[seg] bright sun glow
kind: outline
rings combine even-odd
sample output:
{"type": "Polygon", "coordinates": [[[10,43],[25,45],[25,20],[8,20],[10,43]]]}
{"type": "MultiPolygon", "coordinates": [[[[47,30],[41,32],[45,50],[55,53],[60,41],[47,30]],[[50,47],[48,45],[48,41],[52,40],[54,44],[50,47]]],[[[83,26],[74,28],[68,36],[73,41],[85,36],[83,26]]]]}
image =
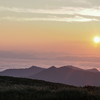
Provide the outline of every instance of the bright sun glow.
{"type": "Polygon", "coordinates": [[[99,37],[95,37],[94,40],[96,43],[100,42],[100,38],[99,37]]]}

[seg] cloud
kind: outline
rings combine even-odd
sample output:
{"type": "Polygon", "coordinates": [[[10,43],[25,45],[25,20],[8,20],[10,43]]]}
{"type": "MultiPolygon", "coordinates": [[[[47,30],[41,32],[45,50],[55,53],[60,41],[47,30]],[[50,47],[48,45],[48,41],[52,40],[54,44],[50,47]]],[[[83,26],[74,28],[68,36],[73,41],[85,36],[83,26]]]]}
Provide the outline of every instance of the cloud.
{"type": "Polygon", "coordinates": [[[13,7],[13,8],[6,7],[0,6],[0,11],[10,11],[20,13],[32,13],[47,14],[58,14],[65,15],[63,14],[74,15],[83,15],[92,16],[96,17],[96,16],[100,17],[100,7],[87,8],[77,7],[64,7],[57,9],[28,9],[30,8],[26,9],[13,7]]]}
{"type": "Polygon", "coordinates": [[[87,4],[91,5],[91,3],[86,0],[72,0],[72,2],[78,3],[87,4]]]}
{"type": "Polygon", "coordinates": [[[76,61],[89,62],[95,62],[99,63],[100,61],[99,62],[100,57],[96,56],[98,57],[94,56],[96,57],[88,57],[76,56],[64,56],[60,57],[57,57],[56,60],[60,60],[65,61],[63,60],[68,61],[76,61]]]}
{"type": "Polygon", "coordinates": [[[0,20],[7,20],[22,21],[56,21],[71,22],[81,22],[96,21],[100,21],[99,18],[96,17],[100,17],[100,7],[87,8],[77,7],[62,7],[58,9],[48,9],[50,8],[46,9],[31,9],[27,8],[27,9],[22,8],[18,8],[14,7],[13,8],[0,6],[0,11],[3,12],[7,11],[11,12],[22,13],[39,14],[45,15],[45,14],[53,16],[53,15],[57,15],[54,17],[41,17],[43,18],[35,17],[16,17],[15,14],[13,18],[13,16],[4,17],[0,18],[0,20]],[[61,15],[65,16],[67,17],[58,17],[61,15]],[[68,15],[72,16],[73,17],[68,17],[68,15]]]}
{"type": "Polygon", "coordinates": [[[0,20],[6,20],[19,21],[54,21],[67,22],[83,22],[96,21],[100,21],[97,19],[93,18],[89,19],[91,18],[86,18],[78,16],[72,17],[61,17],[63,18],[59,17],[55,17],[57,16],[53,17],[41,18],[34,17],[30,18],[28,18],[22,17],[24,18],[20,17],[8,17],[10,16],[6,17],[0,18],[0,20]]]}
{"type": "Polygon", "coordinates": [[[76,66],[77,67],[85,69],[92,68],[98,68],[100,71],[100,63],[98,62],[91,62],[85,61],[87,62],[83,61],[84,62],[80,61],[71,61],[63,60],[65,61],[59,60],[60,61],[56,60],[52,59],[54,60],[49,59],[51,60],[28,60],[22,59],[24,60],[18,59],[11,59],[7,58],[9,59],[5,58],[7,59],[0,59],[0,71],[2,71],[6,69],[10,69],[15,68],[13,69],[22,68],[28,68],[34,65],[37,66],[47,68],[53,65],[57,67],[65,66],[70,65],[76,66]]]}

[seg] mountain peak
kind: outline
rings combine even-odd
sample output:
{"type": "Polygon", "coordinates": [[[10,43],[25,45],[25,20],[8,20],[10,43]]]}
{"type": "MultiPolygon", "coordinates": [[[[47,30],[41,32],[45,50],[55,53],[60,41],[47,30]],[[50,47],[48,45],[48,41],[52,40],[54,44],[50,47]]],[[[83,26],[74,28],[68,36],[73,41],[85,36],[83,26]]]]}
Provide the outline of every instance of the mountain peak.
{"type": "Polygon", "coordinates": [[[0,71],[0,75],[4,76],[8,76],[19,77],[27,77],[35,74],[40,72],[41,71],[46,69],[44,68],[43,68],[35,66],[32,66],[28,68],[18,69],[11,69],[5,70],[1,72],[0,71]]]}
{"type": "Polygon", "coordinates": [[[99,70],[95,68],[91,68],[93,69],[88,69],[88,71],[93,72],[99,72],[99,70]]]}
{"type": "Polygon", "coordinates": [[[85,70],[71,65],[66,65],[68,66],[64,66],[61,68],[70,68],[76,70],[85,70]]]}
{"type": "Polygon", "coordinates": [[[37,66],[34,66],[34,65],[30,67],[30,69],[35,68],[37,68],[37,66]]]}
{"type": "Polygon", "coordinates": [[[55,66],[51,66],[50,69],[55,69],[56,67],[55,66]]]}

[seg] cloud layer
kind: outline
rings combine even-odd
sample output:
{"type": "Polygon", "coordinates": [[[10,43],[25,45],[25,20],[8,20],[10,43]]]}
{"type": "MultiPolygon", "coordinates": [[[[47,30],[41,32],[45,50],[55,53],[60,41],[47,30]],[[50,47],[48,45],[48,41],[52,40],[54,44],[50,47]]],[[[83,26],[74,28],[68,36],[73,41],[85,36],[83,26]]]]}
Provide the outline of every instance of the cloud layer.
{"type": "Polygon", "coordinates": [[[41,15],[45,14],[43,15],[47,14],[52,16],[51,17],[47,16],[49,17],[40,17],[42,18],[34,17],[16,17],[15,15],[11,16],[8,16],[0,17],[0,20],[6,20],[4,19],[8,20],[23,21],[58,21],[73,22],[80,22],[95,21],[100,21],[100,7],[87,8],[79,7],[62,7],[58,9],[35,9],[25,8],[21,8],[11,7],[13,8],[8,7],[0,6],[0,12],[9,12],[22,14],[21,13],[27,14],[25,13],[32,14],[43,14],[41,15]],[[68,17],[69,15],[73,17],[68,17]],[[59,16],[62,15],[62,17],[59,16]]]}
{"type": "Polygon", "coordinates": [[[63,7],[59,9],[28,9],[30,8],[26,9],[18,8],[14,7],[12,8],[0,6],[0,11],[10,11],[20,13],[35,13],[50,14],[61,14],[76,15],[76,14],[80,15],[95,16],[96,16],[100,17],[100,7],[89,8],[75,7],[63,7]]]}
{"type": "Polygon", "coordinates": [[[91,18],[86,18],[78,16],[72,17],[74,18],[71,17],[67,18],[69,17],[64,18],[56,17],[48,18],[50,17],[46,18],[33,18],[35,17],[31,18],[24,18],[12,17],[8,17],[10,16],[6,17],[0,18],[0,20],[6,20],[19,21],[53,21],[66,22],[84,22],[95,21],[99,21],[99,20],[94,18],[90,19],[91,18]]]}

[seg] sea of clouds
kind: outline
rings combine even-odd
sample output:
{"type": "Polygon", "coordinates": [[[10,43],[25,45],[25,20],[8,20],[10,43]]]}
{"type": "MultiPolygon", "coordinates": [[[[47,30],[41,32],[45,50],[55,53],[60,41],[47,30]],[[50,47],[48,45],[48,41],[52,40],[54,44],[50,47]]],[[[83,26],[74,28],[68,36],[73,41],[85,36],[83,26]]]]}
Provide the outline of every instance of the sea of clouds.
{"type": "Polygon", "coordinates": [[[24,68],[28,68],[34,65],[35,66],[46,68],[48,68],[52,66],[59,67],[64,66],[71,65],[81,68],[85,69],[98,68],[96,69],[100,70],[100,63],[98,62],[90,62],[76,61],[71,61],[63,60],[65,61],[59,60],[33,60],[19,59],[0,59],[0,71],[2,71],[8,69],[15,69],[24,68]]]}

